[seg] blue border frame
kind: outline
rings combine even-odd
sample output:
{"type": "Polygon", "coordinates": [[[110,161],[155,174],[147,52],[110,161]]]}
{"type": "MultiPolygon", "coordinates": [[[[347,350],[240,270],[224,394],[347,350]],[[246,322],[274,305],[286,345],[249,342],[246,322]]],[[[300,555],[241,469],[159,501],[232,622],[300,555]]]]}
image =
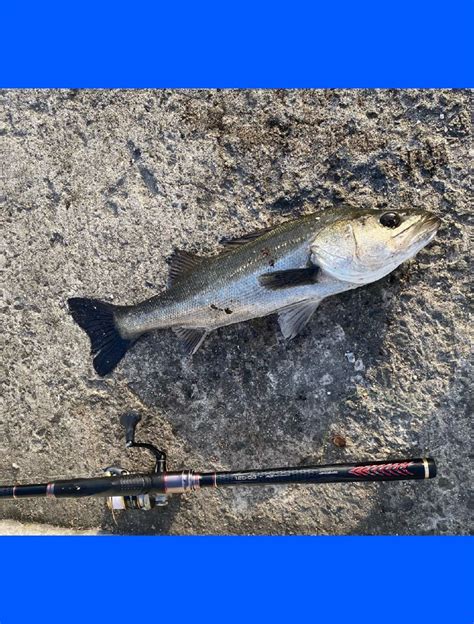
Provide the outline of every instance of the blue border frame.
{"type": "Polygon", "coordinates": [[[450,624],[472,624],[474,612],[469,603],[469,584],[473,584],[469,564],[473,559],[472,539],[463,537],[298,537],[226,537],[65,537],[1,538],[2,570],[0,624],[65,624],[85,623],[176,622],[216,624],[259,622],[283,623],[304,622],[327,624],[399,624],[405,623],[450,624]]]}
{"type": "MultiPolygon", "coordinates": [[[[0,6],[0,87],[136,88],[143,87],[428,87],[473,87],[472,52],[468,45],[472,3],[456,0],[449,3],[399,0],[390,2],[248,2],[119,3],[85,1],[80,3],[11,1],[0,6]]],[[[182,622],[318,622],[330,624],[473,623],[467,587],[471,581],[472,542],[471,538],[353,538],[163,538],[47,538],[0,538],[2,581],[0,588],[0,624],[43,622],[129,622],[137,619],[182,622]]]]}
{"type": "Polygon", "coordinates": [[[452,0],[447,4],[438,0],[403,0],[350,2],[345,0],[274,2],[241,0],[231,3],[203,0],[199,2],[99,2],[61,3],[56,1],[32,2],[18,0],[3,3],[0,9],[0,87],[89,87],[93,88],[186,87],[404,87],[474,87],[469,27],[474,5],[467,0],[452,0]]]}

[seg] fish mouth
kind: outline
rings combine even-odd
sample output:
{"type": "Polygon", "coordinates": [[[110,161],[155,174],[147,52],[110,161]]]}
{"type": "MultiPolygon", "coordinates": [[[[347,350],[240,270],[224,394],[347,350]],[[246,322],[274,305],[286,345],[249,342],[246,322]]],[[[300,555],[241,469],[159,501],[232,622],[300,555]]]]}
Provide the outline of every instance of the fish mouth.
{"type": "Polygon", "coordinates": [[[441,219],[435,215],[428,213],[416,223],[403,230],[396,235],[396,237],[405,235],[411,238],[411,244],[417,244],[422,243],[423,246],[429,243],[435,236],[442,223],[441,219]]]}
{"type": "Polygon", "coordinates": [[[438,230],[442,223],[442,220],[438,217],[436,215],[430,214],[423,222],[423,224],[428,226],[429,227],[438,230]]]}
{"type": "Polygon", "coordinates": [[[430,240],[435,236],[442,222],[440,218],[433,214],[429,214],[426,218],[421,221],[417,229],[419,230],[420,238],[426,237],[430,240]]]}

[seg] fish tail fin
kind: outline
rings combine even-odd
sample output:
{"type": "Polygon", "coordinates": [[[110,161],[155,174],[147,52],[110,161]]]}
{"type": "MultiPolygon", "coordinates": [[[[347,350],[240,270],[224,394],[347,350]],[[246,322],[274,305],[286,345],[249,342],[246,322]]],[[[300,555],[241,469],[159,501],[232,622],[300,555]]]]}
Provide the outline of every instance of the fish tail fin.
{"type": "Polygon", "coordinates": [[[88,334],[91,344],[91,354],[94,355],[93,364],[95,371],[101,376],[105,376],[114,369],[135,341],[122,338],[115,324],[114,312],[120,307],[94,299],[82,298],[69,298],[68,303],[70,312],[75,322],[88,334]]]}

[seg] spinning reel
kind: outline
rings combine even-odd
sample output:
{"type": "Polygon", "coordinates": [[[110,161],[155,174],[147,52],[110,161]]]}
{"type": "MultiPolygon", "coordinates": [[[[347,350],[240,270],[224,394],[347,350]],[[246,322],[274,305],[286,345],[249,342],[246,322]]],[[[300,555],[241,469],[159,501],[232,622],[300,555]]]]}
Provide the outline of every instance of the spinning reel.
{"type": "MultiPolygon", "coordinates": [[[[125,429],[125,448],[140,448],[148,450],[154,455],[155,459],[154,474],[165,473],[167,468],[167,458],[166,453],[150,443],[135,442],[135,436],[136,428],[142,417],[137,412],[131,412],[121,415],[120,422],[125,429]]],[[[149,510],[156,506],[165,506],[169,503],[167,494],[154,493],[148,493],[146,494],[109,496],[107,499],[107,506],[111,511],[118,510],[134,509],[149,510]]],[[[116,466],[111,466],[103,470],[107,476],[121,476],[130,474],[129,471],[116,466]]]]}

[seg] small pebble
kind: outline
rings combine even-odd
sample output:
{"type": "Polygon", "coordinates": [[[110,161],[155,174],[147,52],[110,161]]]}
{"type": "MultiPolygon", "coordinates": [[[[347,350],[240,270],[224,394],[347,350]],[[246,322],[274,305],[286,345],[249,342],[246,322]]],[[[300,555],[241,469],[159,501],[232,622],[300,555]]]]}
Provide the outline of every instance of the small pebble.
{"type": "Polygon", "coordinates": [[[333,435],[332,440],[333,444],[339,448],[343,448],[346,447],[347,443],[346,439],[343,436],[339,435],[333,435]]]}
{"type": "Polygon", "coordinates": [[[320,382],[323,386],[332,384],[334,380],[333,376],[329,374],[326,374],[321,377],[320,382]]]}

